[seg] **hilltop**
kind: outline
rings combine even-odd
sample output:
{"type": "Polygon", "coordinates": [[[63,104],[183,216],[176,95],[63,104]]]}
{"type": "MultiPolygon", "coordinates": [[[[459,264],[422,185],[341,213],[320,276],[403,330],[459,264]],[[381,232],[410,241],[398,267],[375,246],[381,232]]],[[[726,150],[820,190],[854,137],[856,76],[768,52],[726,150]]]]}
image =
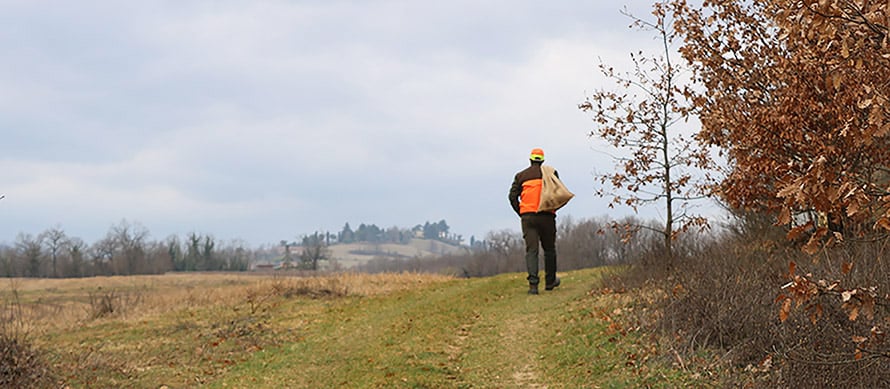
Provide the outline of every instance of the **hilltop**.
{"type": "Polygon", "coordinates": [[[349,268],[363,264],[372,259],[381,258],[403,259],[408,258],[430,258],[450,254],[465,253],[466,247],[428,239],[412,239],[407,243],[381,243],[359,242],[344,244],[335,244],[327,247],[331,261],[325,265],[330,265],[335,263],[344,268],[349,268]]]}

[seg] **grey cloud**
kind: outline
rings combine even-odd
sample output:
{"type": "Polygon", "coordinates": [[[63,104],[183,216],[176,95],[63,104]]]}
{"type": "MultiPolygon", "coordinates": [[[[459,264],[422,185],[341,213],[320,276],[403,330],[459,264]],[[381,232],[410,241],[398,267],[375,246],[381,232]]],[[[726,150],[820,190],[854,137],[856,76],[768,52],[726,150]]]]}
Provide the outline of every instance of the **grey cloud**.
{"type": "MultiPolygon", "coordinates": [[[[0,15],[0,45],[10,58],[0,63],[0,82],[9,87],[0,91],[0,123],[6,136],[0,147],[0,191],[9,197],[0,204],[0,218],[15,221],[0,229],[0,243],[21,231],[33,232],[60,223],[73,234],[89,239],[123,218],[141,222],[157,236],[198,230],[259,243],[320,229],[338,229],[345,222],[406,226],[426,220],[447,219],[455,232],[481,237],[487,230],[512,227],[513,215],[506,203],[506,187],[531,146],[543,146],[581,194],[588,192],[590,166],[597,162],[584,137],[591,122],[574,107],[589,89],[596,86],[595,59],[598,54],[624,53],[629,42],[645,42],[647,38],[626,38],[617,5],[589,1],[567,2],[263,1],[132,2],[20,3],[0,15]]],[[[597,215],[603,207],[602,201],[579,197],[568,211],[581,215],[597,215]]]]}

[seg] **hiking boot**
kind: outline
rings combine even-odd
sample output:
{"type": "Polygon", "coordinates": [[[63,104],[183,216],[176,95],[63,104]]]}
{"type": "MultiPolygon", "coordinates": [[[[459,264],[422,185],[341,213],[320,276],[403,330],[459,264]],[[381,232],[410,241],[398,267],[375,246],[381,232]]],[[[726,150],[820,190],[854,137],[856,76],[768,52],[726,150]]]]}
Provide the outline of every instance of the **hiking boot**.
{"type": "Polygon", "coordinates": [[[549,290],[548,291],[552,290],[557,287],[561,284],[561,281],[559,277],[556,277],[553,283],[545,285],[545,290],[549,290]]]}
{"type": "Polygon", "coordinates": [[[536,295],[539,294],[537,285],[530,285],[529,287],[528,294],[532,295],[536,295]]]}

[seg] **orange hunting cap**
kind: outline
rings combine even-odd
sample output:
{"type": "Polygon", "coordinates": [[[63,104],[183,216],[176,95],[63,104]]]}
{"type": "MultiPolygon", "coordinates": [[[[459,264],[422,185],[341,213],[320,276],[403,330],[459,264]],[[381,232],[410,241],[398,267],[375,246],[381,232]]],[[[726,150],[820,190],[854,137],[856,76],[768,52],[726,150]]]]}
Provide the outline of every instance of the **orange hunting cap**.
{"type": "Polygon", "coordinates": [[[530,159],[533,161],[544,161],[544,151],[540,148],[534,148],[533,150],[532,148],[530,155],[530,159]]]}

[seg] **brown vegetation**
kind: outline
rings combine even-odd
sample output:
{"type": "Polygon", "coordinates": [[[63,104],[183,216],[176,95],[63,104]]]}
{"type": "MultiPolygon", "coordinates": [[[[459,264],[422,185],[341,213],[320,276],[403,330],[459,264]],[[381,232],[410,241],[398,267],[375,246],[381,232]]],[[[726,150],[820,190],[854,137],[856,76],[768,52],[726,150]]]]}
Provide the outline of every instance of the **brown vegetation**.
{"type": "Polygon", "coordinates": [[[890,97],[888,93],[890,42],[890,6],[885,2],[838,0],[811,0],[794,2],[766,0],[750,1],[726,0],[706,2],[704,7],[695,8],[680,0],[671,2],[677,19],[676,28],[686,41],[680,52],[690,63],[701,86],[700,93],[692,93],[702,123],[701,140],[722,150],[729,160],[728,174],[722,185],[722,196],[729,204],[742,209],[778,212],[780,224],[799,224],[793,233],[814,232],[807,248],[813,254],[821,241],[843,239],[842,233],[852,232],[847,238],[890,230],[890,192],[887,175],[890,164],[890,97]],[[830,232],[828,225],[796,223],[794,216],[803,212],[814,212],[825,216],[832,224],[845,227],[830,232]]]}
{"type": "Polygon", "coordinates": [[[9,388],[35,388],[52,386],[54,379],[50,366],[46,359],[46,353],[34,346],[29,336],[30,327],[24,318],[22,306],[19,301],[17,292],[13,291],[9,298],[1,301],[2,305],[0,311],[0,387],[9,388]]]}
{"type": "Polygon", "coordinates": [[[886,387],[890,380],[890,345],[885,340],[885,327],[890,317],[886,303],[862,304],[872,300],[863,292],[851,292],[848,286],[865,285],[880,301],[890,288],[890,269],[885,262],[888,240],[826,249],[814,257],[799,250],[803,242],[789,242],[784,239],[787,230],[773,225],[768,217],[748,214],[729,225],[719,237],[688,235],[676,243],[683,249],[677,259],[678,269],[670,271],[661,263],[641,257],[639,262],[605,280],[604,291],[630,292],[642,309],[623,319],[628,327],[637,326],[659,338],[662,348],[676,354],[670,358],[679,368],[717,377],[727,386],[762,387],[886,387]],[[806,299],[793,297],[789,286],[802,275],[812,280],[811,293],[806,299]],[[796,269],[789,270],[790,263],[796,263],[796,269]]]}
{"type": "Polygon", "coordinates": [[[35,388],[52,386],[53,379],[43,353],[38,350],[28,341],[3,333],[0,337],[0,387],[9,388],[35,388]]]}
{"type": "Polygon", "coordinates": [[[660,328],[677,350],[676,359],[683,368],[698,368],[707,373],[721,366],[729,371],[735,385],[770,387],[885,387],[890,385],[890,348],[887,343],[890,278],[885,263],[890,225],[890,188],[888,182],[890,119],[887,81],[890,77],[890,4],[881,2],[839,0],[779,1],[718,0],[693,6],[682,0],[656,3],[656,13],[671,10],[675,27],[685,44],[679,49],[692,68],[697,87],[686,90],[703,125],[698,140],[718,148],[729,162],[718,195],[742,217],[729,226],[732,233],[691,245],[695,248],[679,258],[679,269],[671,272],[656,266],[633,266],[628,279],[648,278],[647,285],[662,292],[653,328],[660,328]]]}

